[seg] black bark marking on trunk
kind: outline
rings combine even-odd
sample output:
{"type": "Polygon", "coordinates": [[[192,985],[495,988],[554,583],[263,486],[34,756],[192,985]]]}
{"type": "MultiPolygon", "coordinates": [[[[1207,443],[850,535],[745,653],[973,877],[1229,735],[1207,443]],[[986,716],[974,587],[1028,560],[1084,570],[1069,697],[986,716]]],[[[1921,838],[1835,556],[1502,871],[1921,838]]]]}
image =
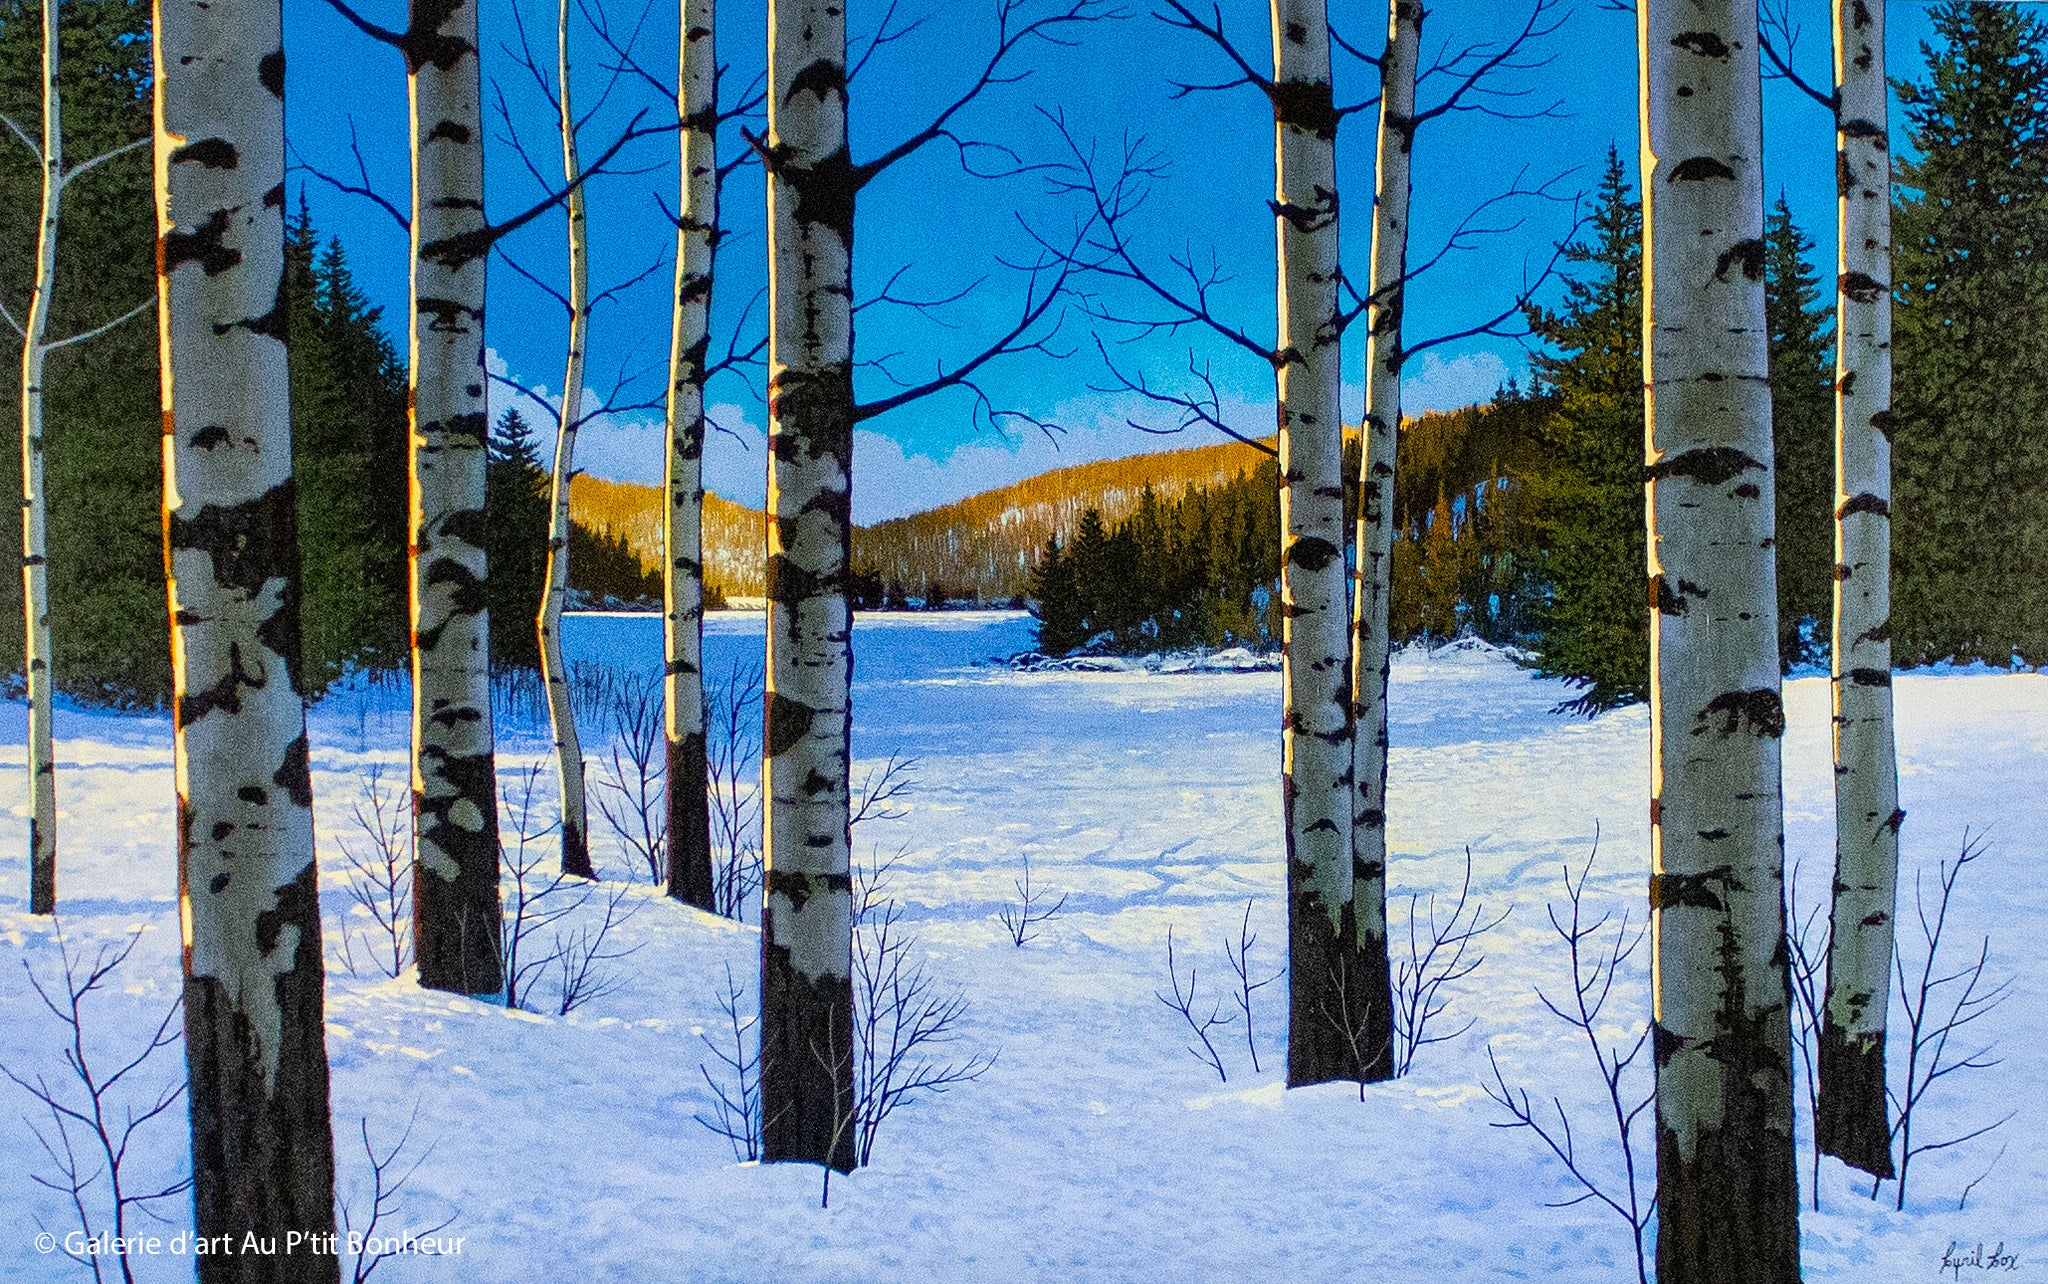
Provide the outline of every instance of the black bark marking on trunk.
{"type": "Polygon", "coordinates": [[[1698,873],[1671,873],[1653,874],[1649,881],[1649,901],[1651,908],[1689,907],[1720,911],[1726,909],[1720,891],[1728,881],[1729,871],[1725,866],[1698,873]]]}
{"type": "Polygon", "coordinates": [[[1670,182],[1701,181],[1715,179],[1733,181],[1736,177],[1734,171],[1720,160],[1709,157],[1693,157],[1680,162],[1672,170],[1670,182]]]}
{"type": "Polygon", "coordinates": [[[1892,675],[1888,670],[1869,668],[1852,668],[1843,675],[1849,683],[1854,686],[1880,688],[1892,685],[1892,675]]]}
{"type": "Polygon", "coordinates": [[[1885,440],[1888,444],[1892,442],[1893,437],[1894,417],[1890,409],[1878,411],[1872,415],[1869,421],[1871,425],[1885,440]]]}
{"type": "Polygon", "coordinates": [[[220,138],[208,138],[179,146],[172,151],[168,159],[169,164],[195,163],[210,169],[221,170],[235,170],[239,164],[239,153],[232,143],[220,138]]]}
{"type": "Polygon", "coordinates": [[[280,49],[262,57],[258,64],[259,80],[265,90],[281,101],[284,97],[285,86],[286,54],[280,49]]]}
{"type": "Polygon", "coordinates": [[[1731,51],[1728,45],[1718,34],[1711,32],[1686,32],[1672,38],[1671,45],[1699,56],[1717,59],[1724,59],[1730,56],[1731,51]]]}
{"type": "Polygon", "coordinates": [[[1746,470],[1763,470],[1767,466],[1735,446],[1715,446],[1689,450],[1665,458],[1644,468],[1642,479],[1646,484],[1676,478],[1713,486],[1724,484],[1746,470]]]}
{"type": "Polygon", "coordinates": [[[1286,561],[1311,573],[1320,572],[1342,556],[1341,549],[1331,541],[1317,537],[1304,537],[1295,541],[1288,549],[1286,561]]]}
{"type": "Polygon", "coordinates": [[[295,806],[309,809],[314,802],[310,776],[309,744],[307,736],[303,733],[288,746],[284,757],[272,778],[273,785],[285,790],[295,806]]]}
{"type": "Polygon", "coordinates": [[[1852,641],[1851,646],[1859,646],[1867,642],[1888,642],[1891,637],[1890,618],[1888,617],[1883,621],[1859,634],[1852,641]]]}
{"type": "Polygon", "coordinates": [[[1713,730],[1724,738],[1736,734],[1747,725],[1752,734],[1773,739],[1781,738],[1786,727],[1780,692],[1773,687],[1753,690],[1740,690],[1717,695],[1696,717],[1696,724],[1691,734],[1698,736],[1713,730]],[[1716,716],[1722,720],[1718,729],[1712,725],[1716,716]]]}
{"type": "Polygon", "coordinates": [[[441,120],[426,135],[426,142],[447,141],[463,146],[471,141],[472,134],[468,126],[453,120],[441,120]]]}
{"type": "Polygon", "coordinates": [[[832,154],[809,166],[784,165],[776,174],[795,195],[791,216],[798,224],[826,228],[851,245],[856,196],[859,188],[859,177],[846,147],[842,146],[832,154]]]}
{"type": "Polygon", "coordinates": [[[1889,519],[1889,506],[1887,500],[1872,494],[1865,493],[1856,495],[1847,501],[1836,511],[1837,519],[1843,519],[1858,514],[1871,514],[1889,519]]]}
{"type": "Polygon", "coordinates": [[[853,996],[850,975],[807,977],[794,966],[788,948],[775,945],[774,906],[763,900],[761,1093],[764,1161],[813,1161],[846,1173],[854,1169],[853,996]]]}
{"type": "Polygon", "coordinates": [[[1738,266],[1744,277],[1751,281],[1760,281],[1764,278],[1766,250],[1765,242],[1760,239],[1746,239],[1736,243],[1718,256],[1714,278],[1718,281],[1727,281],[1727,272],[1731,266],[1738,266]]]}
{"type": "Polygon", "coordinates": [[[463,6],[466,0],[412,0],[409,28],[402,38],[401,51],[406,61],[409,74],[417,75],[422,69],[430,65],[443,72],[450,70],[467,54],[475,52],[473,45],[464,37],[444,34],[441,30],[463,6]]]}
{"type": "Polygon", "coordinates": [[[708,760],[705,735],[693,732],[667,742],[666,780],[668,812],[668,894],[674,898],[707,911],[714,908],[714,885],[711,856],[708,760]]]}
{"type": "Polygon", "coordinates": [[[779,757],[807,737],[818,711],[772,689],[764,693],[764,719],[766,731],[765,755],[769,758],[779,757]]]}
{"type": "MultiPolygon", "coordinates": [[[[331,1236],[336,1226],[331,1201],[310,1202],[312,1190],[332,1189],[334,1158],[328,1115],[328,1069],[325,1055],[319,921],[312,864],[278,891],[278,907],[264,916],[258,931],[274,948],[288,926],[298,928],[292,966],[273,981],[281,1019],[274,1090],[266,1086],[255,1031],[216,977],[187,977],[184,988],[196,1227],[200,1236],[227,1236],[237,1244],[250,1229],[280,1227],[331,1236]]],[[[339,1258],[302,1243],[292,1252],[206,1254],[196,1260],[202,1284],[333,1284],[339,1280],[339,1258]]],[[[190,818],[181,798],[181,834],[189,839],[190,818]]]]}
{"type": "Polygon", "coordinates": [[[1888,291],[1886,286],[1864,272],[1851,272],[1842,275],[1838,282],[1840,290],[1856,303],[1864,305],[1873,305],[1888,291]]]}
{"type": "Polygon", "coordinates": [[[1268,91],[1276,125],[1306,131],[1325,141],[1332,141],[1336,138],[1341,117],[1334,104],[1333,86],[1327,81],[1308,82],[1282,81],[1273,84],[1268,91]]]}
{"type": "Polygon", "coordinates": [[[167,277],[186,262],[197,262],[206,276],[215,277],[239,265],[243,261],[240,250],[226,246],[223,242],[229,227],[229,213],[224,210],[215,210],[206,222],[191,232],[172,231],[162,234],[158,244],[159,276],[167,277]]]}

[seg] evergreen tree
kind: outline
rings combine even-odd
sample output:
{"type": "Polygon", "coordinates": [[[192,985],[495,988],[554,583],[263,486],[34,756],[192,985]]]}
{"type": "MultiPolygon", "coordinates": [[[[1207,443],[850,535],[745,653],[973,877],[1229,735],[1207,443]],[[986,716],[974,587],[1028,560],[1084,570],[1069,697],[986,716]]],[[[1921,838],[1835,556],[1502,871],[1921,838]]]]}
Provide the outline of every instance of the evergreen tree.
{"type": "Polygon", "coordinates": [[[1644,411],[1641,341],[1642,299],[1642,214],[1617,151],[1610,146],[1588,238],[1567,248],[1567,260],[1590,270],[1568,281],[1561,309],[1529,308],[1530,329],[1553,350],[1534,357],[1535,375],[1553,388],[1558,408],[1541,431],[1549,463],[1532,480],[1535,526],[1545,551],[1549,598],[1538,612],[1537,656],[1541,672],[1578,681],[1586,691],[1567,708],[1586,713],[1644,699],[1648,684],[1648,607],[1645,597],[1646,536],[1642,474],[1644,411]]]}
{"type": "Polygon", "coordinates": [[[1766,309],[1769,327],[1776,491],[1776,541],[1781,665],[1787,669],[1802,661],[1815,661],[1825,654],[1830,617],[1833,555],[1833,355],[1827,330],[1831,311],[1822,300],[1818,273],[1810,259],[1814,244],[1794,223],[1782,194],[1767,218],[1765,273],[1766,309]],[[1802,643],[1802,624],[1809,641],[1802,643]]]}
{"type": "Polygon", "coordinates": [[[1070,551],[1076,593],[1081,610],[1083,645],[1092,640],[1107,628],[1106,621],[1111,609],[1111,580],[1109,537],[1099,511],[1090,507],[1084,512],[1076,531],[1070,551]]]}
{"type": "Polygon", "coordinates": [[[1038,632],[1038,651],[1048,655],[1064,655],[1086,641],[1081,603],[1076,588],[1073,562],[1065,556],[1056,536],[1048,540],[1032,578],[1032,589],[1038,632]]]}
{"type": "Polygon", "coordinates": [[[536,634],[526,623],[537,617],[545,578],[547,533],[549,518],[549,476],[540,464],[533,429],[514,406],[503,412],[490,438],[487,468],[487,505],[488,607],[493,624],[490,635],[493,665],[538,669],[539,657],[536,634]]]}
{"type": "Polygon", "coordinates": [[[2039,376],[2039,338],[2048,308],[2048,25],[2018,6],[1948,3],[1930,10],[1937,43],[1923,46],[1926,72],[1900,89],[1911,146],[1898,148],[1898,184],[1905,191],[1894,215],[1893,636],[1896,663],[1909,665],[1952,656],[2006,663],[2016,654],[2038,664],[2048,657],[2048,521],[2034,498],[2048,477],[2048,383],[2039,376]]]}
{"type": "MultiPolygon", "coordinates": [[[[157,328],[152,315],[52,357],[46,373],[45,418],[47,529],[55,686],[75,696],[119,703],[161,701],[171,690],[161,522],[161,448],[157,328]]],[[[91,329],[153,297],[156,217],[146,148],[97,167],[67,187],[50,333],[59,337],[91,329]]],[[[75,158],[94,156],[151,132],[149,5],[138,0],[65,0],[60,36],[65,151],[75,158]]],[[[34,279],[40,171],[29,151],[8,135],[0,149],[0,297],[18,318],[34,279]]],[[[40,0],[0,0],[0,112],[32,129],[40,118],[40,0]]],[[[20,405],[19,347],[9,346],[15,358],[0,362],[0,405],[20,405]]],[[[0,628],[0,673],[20,670],[23,640],[20,628],[0,628]]],[[[22,619],[19,571],[0,576],[0,615],[22,619]]],[[[0,522],[0,557],[20,566],[20,522],[0,522]]],[[[19,460],[19,416],[0,416],[0,453],[19,460]]]]}

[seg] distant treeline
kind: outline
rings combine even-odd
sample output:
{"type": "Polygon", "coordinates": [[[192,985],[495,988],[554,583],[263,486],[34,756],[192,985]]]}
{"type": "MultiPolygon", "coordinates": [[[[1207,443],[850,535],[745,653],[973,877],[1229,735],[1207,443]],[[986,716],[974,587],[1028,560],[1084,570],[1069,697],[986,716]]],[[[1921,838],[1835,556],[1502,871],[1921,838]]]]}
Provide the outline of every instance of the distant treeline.
{"type": "MultiPolygon", "coordinates": [[[[403,667],[408,642],[406,377],[403,357],[353,279],[343,245],[318,233],[302,207],[290,226],[285,293],[290,342],[294,469],[303,571],[301,614],[305,687],[317,694],[347,669],[403,667]]],[[[48,366],[46,429],[51,604],[58,688],[94,702],[155,704],[170,694],[168,626],[161,523],[161,415],[154,313],[146,313],[91,343],[52,354],[48,366]]],[[[66,191],[53,335],[87,330],[154,296],[154,208],[147,150],[101,166],[66,191]]],[[[86,157],[150,133],[148,6],[133,0],[65,0],[61,70],[67,152],[86,157]]],[[[493,647],[501,664],[536,663],[534,625],[546,552],[546,482],[531,441],[515,448],[501,422],[493,448],[491,521],[493,647]]],[[[27,148],[0,146],[0,299],[14,312],[32,279],[40,174],[27,148]]],[[[571,543],[572,586],[593,599],[659,601],[659,575],[609,532],[577,528],[571,543]]],[[[39,120],[40,9],[21,0],[0,0],[0,113],[22,122],[39,120]]],[[[0,577],[0,674],[19,673],[23,643],[19,575],[0,577]]],[[[20,362],[0,361],[0,403],[18,408],[20,362]]],[[[11,410],[0,419],[0,455],[19,460],[19,416],[11,410]]],[[[20,524],[0,522],[0,557],[19,565],[20,524]]]]}

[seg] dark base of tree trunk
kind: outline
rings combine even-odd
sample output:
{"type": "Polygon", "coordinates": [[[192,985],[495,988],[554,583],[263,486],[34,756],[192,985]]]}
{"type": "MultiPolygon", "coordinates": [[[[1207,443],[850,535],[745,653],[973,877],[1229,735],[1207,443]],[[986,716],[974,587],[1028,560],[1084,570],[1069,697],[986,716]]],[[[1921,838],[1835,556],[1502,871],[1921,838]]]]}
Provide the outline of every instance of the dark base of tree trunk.
{"type": "Polygon", "coordinates": [[[40,854],[40,832],[36,821],[31,817],[29,832],[30,851],[36,854],[32,859],[30,898],[30,913],[40,915],[54,915],[56,906],[56,873],[54,859],[40,854]]]}
{"type": "MultiPolygon", "coordinates": [[[[459,874],[451,882],[432,872],[424,862],[414,862],[414,942],[421,986],[470,996],[501,993],[504,984],[500,951],[501,911],[496,824],[477,834],[443,822],[431,830],[440,849],[455,858],[459,874]]],[[[494,820],[496,802],[494,789],[486,794],[494,820]]]]}
{"type": "Polygon", "coordinates": [[[562,827],[562,871],[565,875],[595,880],[597,874],[590,856],[586,836],[581,828],[565,821],[562,827]]]}
{"type": "Polygon", "coordinates": [[[760,1079],[765,1162],[800,1161],[827,1164],[844,1173],[855,1168],[855,1127],[852,1070],[853,997],[850,977],[808,978],[793,967],[786,949],[773,945],[772,911],[764,908],[760,1079]]]}
{"type": "MultiPolygon", "coordinates": [[[[1726,1039],[1722,1056],[1725,1090],[1719,1131],[1703,1132],[1691,1160],[1682,1157],[1675,1132],[1658,1126],[1657,1178],[1659,1225],[1656,1247],[1656,1278],[1663,1284],[1795,1284],[1800,1278],[1798,1182],[1789,1118],[1777,1127],[1771,1122],[1789,1103],[1789,1054],[1782,1060],[1760,1048],[1754,1056],[1743,1056],[1745,1040],[1739,1032],[1726,1039]],[[1776,1090],[1757,1086],[1776,1079],[1776,1090]]],[[[1662,1053],[1669,1036],[1653,1027],[1652,1036],[1662,1053]]]]}
{"type": "Polygon", "coordinates": [[[280,894],[279,925],[297,927],[299,943],[293,969],[274,981],[282,1020],[274,1090],[267,1090],[259,1050],[247,1020],[229,1005],[222,983],[211,977],[187,977],[184,990],[196,1225],[199,1236],[225,1240],[233,1251],[207,1253],[195,1259],[201,1284],[339,1284],[339,1264],[334,1242],[334,1158],[330,1125],[319,928],[311,868],[280,894]],[[250,1234],[257,1236],[256,1251],[244,1251],[250,1234]]]}
{"type": "Polygon", "coordinates": [[[704,910],[716,909],[710,844],[709,783],[706,744],[701,733],[667,741],[668,841],[668,895],[704,910]]]}
{"type": "Polygon", "coordinates": [[[1362,1067],[1374,1059],[1369,1039],[1368,994],[1356,949],[1352,906],[1346,905],[1335,928],[1306,871],[1291,864],[1289,943],[1290,1015],[1287,1086],[1296,1087],[1343,1080],[1362,1081],[1362,1067]]]}
{"type": "Polygon", "coordinates": [[[1815,1123],[1816,1144],[1821,1153],[1837,1156],[1850,1166],[1882,1179],[1894,1176],[1885,1085],[1885,1050],[1883,1033],[1852,1039],[1831,1023],[1824,1023],[1819,1043],[1818,1078],[1820,1088],[1815,1123]]]}

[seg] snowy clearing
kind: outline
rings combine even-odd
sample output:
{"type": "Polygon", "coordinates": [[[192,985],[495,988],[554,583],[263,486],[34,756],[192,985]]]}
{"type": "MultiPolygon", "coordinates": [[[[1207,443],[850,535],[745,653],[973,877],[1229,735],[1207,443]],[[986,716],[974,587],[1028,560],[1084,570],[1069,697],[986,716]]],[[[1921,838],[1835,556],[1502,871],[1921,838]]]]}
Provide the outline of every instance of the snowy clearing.
{"type": "MultiPolygon", "coordinates": [[[[1475,1024],[1392,1084],[1283,1091],[1284,985],[1255,996],[1256,1074],[1241,1019],[1212,1033],[1229,1081],[1184,1051],[1190,1033],[1162,1002],[1167,929],[1205,997],[1234,1012],[1222,943],[1251,905],[1255,965],[1277,972],[1285,947],[1278,788],[1280,677],[1260,671],[1022,672],[988,661],[1030,648],[1030,621],[1018,612],[862,617],[856,640],[856,753],[869,770],[894,753],[918,760],[904,817],[861,825],[857,853],[901,853],[890,886],[934,973],[971,1003],[955,1054],[995,1053],[987,1076],[891,1115],[868,1169],[837,1179],[821,1211],[818,1168],[743,1164],[693,1117],[712,1108],[704,1077],[726,967],[752,984],[757,932],[665,901],[600,826],[594,851],[612,879],[637,878],[622,989],[564,1018],[520,1013],[341,970],[332,936],[348,907],[337,840],[356,841],[350,809],[371,766],[403,779],[406,723],[402,690],[343,692],[313,712],[314,772],[329,939],[328,1041],[341,1189],[360,1225],[368,1178],[358,1120],[382,1152],[406,1127],[429,1152],[407,1188],[399,1227],[463,1237],[459,1253],[388,1260],[377,1280],[949,1280],[1614,1279],[1634,1276],[1626,1225],[1598,1203],[1549,1208],[1580,1193],[1564,1169],[1484,1094],[1490,1045],[1510,1083],[1562,1099],[1597,1172],[1619,1177],[1613,1132],[1585,1044],[1535,996],[1567,992],[1567,963],[1544,913],[1600,835],[1588,904],[1642,919],[1647,868],[1647,710],[1569,721],[1548,711],[1571,694],[1482,647],[1402,654],[1393,669],[1391,922],[1401,937],[1409,892],[1455,894],[1469,846],[1478,895],[1492,911],[1514,907],[1438,1028],[1475,1024]],[[1020,949],[998,920],[1028,855],[1034,884],[1067,904],[1020,949]]],[[[2040,834],[2048,830],[2048,675],[1977,672],[1902,674],[1897,689],[1905,844],[1900,939],[1913,951],[1912,879],[1983,830],[1990,849],[1959,887],[1951,949],[1971,956],[1984,935],[2012,997],[1981,1024],[2004,1063],[1943,1081],[1927,1105],[1930,1136],[2014,1116],[1990,1137],[1916,1160],[1904,1214],[1830,1160],[1802,1227],[1809,1280],[1938,1280],[1950,1249],[2016,1254],[2015,1278],[2048,1278],[2048,1060],[2048,975],[2021,965],[2048,908],[2040,834]]],[[[67,710],[58,715],[62,926],[76,950],[145,932],[91,1030],[112,1052],[145,1037],[178,992],[174,799],[167,718],[67,710]]],[[[0,971],[0,1062],[23,1075],[63,1073],[61,1033],[16,968],[56,975],[52,927],[26,914],[24,709],[0,706],[0,971]]],[[[0,1082],[0,1281],[81,1279],[82,1268],[31,1247],[37,1229],[73,1225],[65,1198],[32,1181],[46,1162],[24,1122],[30,1099],[0,1082]]],[[[1810,896],[1825,889],[1832,831],[1826,679],[1802,676],[1787,684],[1786,842],[1810,896]]],[[[654,617],[584,616],[567,626],[571,654],[655,673],[660,625],[654,617]]],[[[723,615],[707,627],[710,678],[760,648],[759,616],[723,615]]],[[[141,1180],[178,1169],[187,1138],[181,1109],[138,1140],[141,1180]]],[[[1647,947],[1625,968],[1610,1035],[1631,1038],[1647,1014],[1647,947]]],[[[500,726],[500,774],[508,780],[547,749],[531,720],[500,726]]],[[[185,1073],[175,1045],[141,1071],[151,1092],[185,1073]]],[[[190,1279],[189,1259],[138,1259],[138,1279],[190,1279]]]]}

